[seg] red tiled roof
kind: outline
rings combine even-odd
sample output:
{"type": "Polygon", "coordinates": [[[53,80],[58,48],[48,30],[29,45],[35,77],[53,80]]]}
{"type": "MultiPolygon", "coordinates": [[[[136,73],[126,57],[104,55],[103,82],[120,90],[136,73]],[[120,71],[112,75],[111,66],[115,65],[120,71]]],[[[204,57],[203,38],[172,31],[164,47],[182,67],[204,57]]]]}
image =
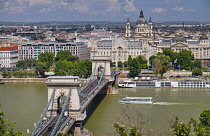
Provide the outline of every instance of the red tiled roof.
{"type": "Polygon", "coordinates": [[[12,46],[10,47],[2,47],[1,46],[0,51],[7,51],[18,50],[18,46],[12,46]]]}

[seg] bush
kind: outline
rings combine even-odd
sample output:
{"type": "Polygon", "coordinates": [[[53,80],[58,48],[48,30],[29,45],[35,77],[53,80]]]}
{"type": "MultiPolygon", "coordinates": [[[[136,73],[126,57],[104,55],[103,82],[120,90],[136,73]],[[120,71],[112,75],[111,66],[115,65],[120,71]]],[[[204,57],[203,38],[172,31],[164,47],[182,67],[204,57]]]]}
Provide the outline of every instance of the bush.
{"type": "Polygon", "coordinates": [[[203,74],[201,70],[202,69],[197,68],[193,70],[192,71],[192,75],[199,76],[197,75],[202,75],[203,74]]]}

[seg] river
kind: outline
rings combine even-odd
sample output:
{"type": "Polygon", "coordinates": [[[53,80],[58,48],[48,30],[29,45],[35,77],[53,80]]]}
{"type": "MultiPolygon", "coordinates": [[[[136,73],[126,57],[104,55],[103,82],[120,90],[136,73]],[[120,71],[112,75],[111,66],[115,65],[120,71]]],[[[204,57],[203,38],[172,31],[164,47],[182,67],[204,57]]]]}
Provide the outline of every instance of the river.
{"type": "MultiPolygon", "coordinates": [[[[137,121],[142,122],[146,122],[144,126],[147,126],[148,128],[161,135],[171,135],[169,122],[173,117],[178,116],[182,122],[188,122],[190,118],[198,119],[201,112],[206,109],[210,109],[210,89],[196,89],[184,88],[180,89],[174,88],[175,89],[165,88],[119,88],[119,95],[107,95],[100,103],[87,121],[84,127],[92,131],[94,136],[101,136],[116,135],[116,134],[112,125],[116,122],[120,121],[128,124],[128,119],[125,115],[127,114],[131,121],[134,125],[137,121]],[[153,97],[154,105],[136,105],[118,104],[118,101],[126,96],[130,96],[153,97]]],[[[47,86],[43,83],[6,83],[0,86],[0,102],[1,106],[0,109],[3,110],[10,122],[11,121],[16,121],[16,130],[20,130],[27,134],[27,128],[32,132],[34,128],[34,124],[39,120],[40,116],[44,109],[47,104],[47,86]]]]}

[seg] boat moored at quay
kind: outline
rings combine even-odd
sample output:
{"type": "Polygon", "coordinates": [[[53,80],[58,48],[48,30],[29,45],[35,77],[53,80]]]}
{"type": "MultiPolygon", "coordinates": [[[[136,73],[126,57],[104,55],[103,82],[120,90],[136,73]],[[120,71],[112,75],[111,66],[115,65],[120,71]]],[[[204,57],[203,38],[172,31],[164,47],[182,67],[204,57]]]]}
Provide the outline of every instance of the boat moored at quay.
{"type": "Polygon", "coordinates": [[[121,82],[119,82],[118,87],[127,88],[143,87],[148,88],[210,88],[210,82],[199,80],[191,80],[175,81],[133,81],[125,80],[121,82]]]}

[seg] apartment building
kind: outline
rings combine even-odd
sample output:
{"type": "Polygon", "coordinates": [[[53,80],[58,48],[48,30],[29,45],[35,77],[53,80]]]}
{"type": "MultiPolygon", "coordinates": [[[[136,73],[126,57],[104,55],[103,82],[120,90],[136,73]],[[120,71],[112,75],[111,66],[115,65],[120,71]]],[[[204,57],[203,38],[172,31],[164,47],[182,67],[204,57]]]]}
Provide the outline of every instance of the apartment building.
{"type": "Polygon", "coordinates": [[[0,50],[0,67],[5,67],[9,68],[10,67],[15,67],[16,65],[17,60],[18,62],[18,46],[11,46],[7,47],[1,47],[0,50]]]}
{"type": "Polygon", "coordinates": [[[68,50],[74,55],[78,56],[80,60],[89,59],[90,59],[90,51],[88,48],[86,43],[82,42],[67,42],[63,43],[59,42],[29,42],[25,44],[23,44],[18,47],[18,56],[19,60],[29,59],[31,58],[38,59],[38,55],[41,53],[48,52],[52,52],[54,55],[55,57],[57,54],[57,52],[61,51],[68,50]]]}

